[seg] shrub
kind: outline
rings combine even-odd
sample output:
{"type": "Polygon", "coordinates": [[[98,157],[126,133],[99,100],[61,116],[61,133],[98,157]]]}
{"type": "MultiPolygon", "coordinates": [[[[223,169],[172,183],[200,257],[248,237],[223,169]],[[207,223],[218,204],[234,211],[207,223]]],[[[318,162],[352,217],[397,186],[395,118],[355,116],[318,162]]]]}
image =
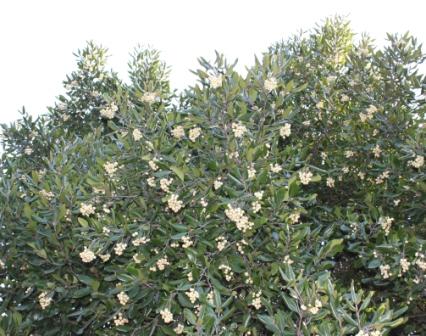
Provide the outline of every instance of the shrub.
{"type": "Polygon", "coordinates": [[[77,53],[78,69],[64,81],[67,92],[47,114],[34,120],[25,114],[19,122],[3,128],[3,148],[1,186],[1,263],[3,276],[1,333],[5,335],[322,335],[381,335],[423,332],[426,260],[424,242],[425,231],[424,128],[426,80],[416,69],[425,58],[415,39],[407,35],[388,35],[390,46],[377,51],[366,36],[356,43],[347,23],[338,19],[328,20],[312,32],[271,46],[243,78],[219,53],[213,64],[201,58],[197,84],[178,96],[169,89],[168,69],[155,50],[136,49],[130,64],[130,84],[126,84],[105,69],[106,50],[92,43],[77,53]]]}

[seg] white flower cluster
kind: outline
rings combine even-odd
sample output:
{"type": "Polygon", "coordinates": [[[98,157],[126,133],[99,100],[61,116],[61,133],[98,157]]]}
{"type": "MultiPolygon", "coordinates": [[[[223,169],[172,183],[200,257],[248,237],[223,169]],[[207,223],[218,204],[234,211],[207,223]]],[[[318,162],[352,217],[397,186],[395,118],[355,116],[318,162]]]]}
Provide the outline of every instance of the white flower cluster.
{"type": "Polygon", "coordinates": [[[244,255],[244,246],[247,246],[248,244],[243,238],[241,241],[236,243],[237,248],[239,253],[243,255],[244,255]]]}
{"type": "Polygon", "coordinates": [[[300,218],[300,213],[298,212],[293,212],[293,213],[289,215],[289,220],[290,220],[292,224],[294,224],[298,222],[299,222],[300,218]]]}
{"type": "Polygon", "coordinates": [[[189,139],[193,142],[195,142],[197,138],[201,135],[201,128],[199,127],[194,127],[196,128],[192,128],[189,132],[189,139]]]}
{"type": "Polygon", "coordinates": [[[291,134],[291,124],[287,123],[285,123],[280,129],[280,136],[285,139],[285,138],[290,136],[291,134]]]}
{"type": "Polygon", "coordinates": [[[111,255],[108,253],[106,254],[99,254],[99,256],[102,261],[102,262],[106,262],[110,259],[111,255]]]}
{"type": "Polygon", "coordinates": [[[294,263],[294,261],[289,257],[291,256],[287,255],[283,258],[283,263],[290,265],[294,263]]]}
{"type": "Polygon", "coordinates": [[[232,130],[236,138],[241,138],[247,132],[247,128],[240,122],[236,123],[232,123],[232,130]]]}
{"type": "Polygon", "coordinates": [[[264,81],[264,87],[266,91],[270,92],[276,89],[278,85],[277,79],[274,77],[270,77],[264,81]]]}
{"type": "Polygon", "coordinates": [[[222,264],[217,268],[223,272],[227,281],[231,281],[233,276],[233,273],[230,267],[226,265],[222,264]]]}
{"type": "Polygon", "coordinates": [[[372,152],[373,152],[375,157],[378,158],[381,156],[382,151],[380,147],[381,146],[377,144],[373,149],[372,152]]]}
{"type": "Polygon", "coordinates": [[[350,158],[354,156],[355,153],[351,150],[346,150],[344,153],[344,154],[346,158],[350,158]]]}
{"type": "Polygon", "coordinates": [[[96,256],[93,251],[92,251],[85,246],[83,251],[79,254],[80,256],[80,257],[84,263],[89,263],[95,259],[96,259],[96,256]]]}
{"type": "Polygon", "coordinates": [[[125,243],[117,243],[114,248],[114,250],[115,254],[120,256],[120,254],[121,256],[127,247],[127,244],[125,243]]]}
{"type": "Polygon", "coordinates": [[[155,160],[150,160],[148,163],[149,167],[154,171],[157,171],[159,167],[158,166],[155,162],[155,160]]]}
{"type": "Polygon", "coordinates": [[[312,179],[313,175],[309,170],[299,171],[299,176],[301,183],[305,185],[309,184],[312,179]]]}
{"type": "Polygon", "coordinates": [[[219,177],[214,181],[214,189],[217,190],[223,185],[222,179],[223,178],[219,177]]]}
{"type": "Polygon", "coordinates": [[[252,162],[247,168],[247,174],[249,179],[254,179],[256,175],[256,169],[255,171],[254,165],[252,162]]]}
{"type": "Polygon", "coordinates": [[[118,326],[122,326],[128,323],[129,322],[127,318],[123,317],[122,313],[120,312],[121,313],[117,313],[119,314],[115,316],[114,321],[115,325],[118,326]]]}
{"type": "Polygon", "coordinates": [[[137,238],[136,238],[132,240],[132,244],[137,247],[138,246],[143,245],[149,242],[150,240],[149,238],[145,237],[139,237],[137,238]]]}
{"type": "Polygon", "coordinates": [[[426,271],[426,255],[422,253],[418,252],[415,253],[416,258],[415,263],[421,270],[426,271]]]}
{"type": "Polygon", "coordinates": [[[401,258],[400,260],[401,272],[404,273],[408,272],[409,268],[411,264],[406,258],[401,258]]]}
{"type": "Polygon", "coordinates": [[[302,310],[307,310],[312,314],[317,314],[322,306],[322,302],[320,300],[316,299],[314,305],[308,304],[308,307],[302,304],[301,307],[302,310]]]}
{"type": "Polygon", "coordinates": [[[388,235],[390,231],[390,226],[391,228],[392,223],[394,220],[395,219],[388,216],[384,216],[386,217],[380,217],[378,222],[381,226],[384,231],[385,231],[385,235],[388,235]]]}
{"type": "Polygon", "coordinates": [[[245,284],[250,285],[254,284],[253,283],[253,281],[249,273],[248,272],[244,272],[245,280],[245,284]]]}
{"type": "Polygon", "coordinates": [[[215,89],[220,87],[222,86],[223,76],[221,75],[213,76],[215,75],[210,75],[208,78],[209,82],[211,87],[215,89]]]}
{"type": "Polygon", "coordinates": [[[217,243],[217,247],[218,251],[222,251],[226,246],[226,245],[228,242],[224,236],[220,236],[215,239],[215,240],[217,243]]]}
{"type": "Polygon", "coordinates": [[[384,279],[388,279],[392,274],[390,271],[390,266],[386,264],[387,265],[380,265],[380,270],[381,274],[384,279]]]}
{"type": "Polygon", "coordinates": [[[50,296],[49,297],[47,292],[42,292],[38,297],[40,306],[43,310],[47,308],[51,303],[52,302],[52,298],[50,296]]]}
{"type": "Polygon", "coordinates": [[[179,323],[173,330],[177,335],[179,335],[183,333],[184,329],[184,325],[183,325],[179,323]]]}
{"type": "Polygon", "coordinates": [[[273,164],[270,164],[270,169],[273,173],[277,173],[281,172],[283,168],[282,167],[282,166],[277,163],[273,164]]]}
{"type": "Polygon", "coordinates": [[[173,315],[169,309],[167,308],[160,310],[160,314],[163,320],[166,324],[171,323],[173,320],[173,315]]]}
{"type": "Polygon", "coordinates": [[[197,300],[198,298],[199,300],[199,294],[194,288],[190,288],[190,290],[186,292],[186,294],[188,297],[191,303],[194,304],[197,300]]]}
{"type": "Polygon", "coordinates": [[[118,110],[118,108],[114,102],[112,102],[107,106],[100,110],[100,113],[101,117],[108,119],[113,119],[115,116],[115,114],[118,110]]]}
{"type": "Polygon", "coordinates": [[[259,291],[252,294],[252,300],[251,305],[255,307],[256,310],[258,310],[260,309],[262,305],[261,304],[261,296],[262,292],[260,289],[259,291]]]}
{"type": "Polygon", "coordinates": [[[27,155],[31,155],[33,153],[33,149],[31,147],[27,147],[24,149],[24,153],[27,155]]]}
{"type": "Polygon", "coordinates": [[[255,213],[259,212],[261,209],[261,203],[257,200],[251,203],[252,212],[255,213]]]}
{"type": "Polygon", "coordinates": [[[81,203],[79,211],[84,216],[89,216],[95,213],[95,207],[91,204],[89,204],[81,203]]]}
{"type": "Polygon", "coordinates": [[[335,180],[331,177],[327,177],[326,181],[326,185],[330,188],[333,188],[335,185],[335,180]]]}
{"type": "Polygon", "coordinates": [[[155,92],[146,92],[141,96],[140,100],[145,103],[151,104],[155,102],[157,95],[157,93],[155,92]]]}
{"type": "Polygon", "coordinates": [[[43,190],[40,190],[39,194],[43,197],[49,200],[51,200],[54,196],[53,192],[49,191],[44,190],[46,189],[41,189],[43,190]]]}
{"type": "Polygon", "coordinates": [[[359,115],[360,118],[362,122],[364,122],[368,120],[371,120],[375,112],[376,113],[378,111],[377,107],[373,106],[375,105],[370,105],[365,111],[365,113],[361,112],[359,115]]]}
{"type": "Polygon", "coordinates": [[[133,138],[136,142],[137,141],[141,140],[143,136],[140,130],[138,129],[134,129],[132,133],[133,138]]]}
{"type": "Polygon", "coordinates": [[[156,267],[157,265],[158,270],[164,270],[166,266],[170,265],[170,261],[169,263],[168,259],[166,255],[165,257],[161,258],[156,262],[156,267]]]}
{"type": "Polygon", "coordinates": [[[418,169],[422,167],[424,164],[424,157],[420,155],[417,155],[415,159],[408,162],[409,165],[413,167],[418,169]]]}
{"type": "Polygon", "coordinates": [[[182,243],[182,247],[185,249],[188,248],[193,245],[193,242],[189,236],[183,236],[181,239],[182,243]]]}
{"type": "Polygon", "coordinates": [[[125,305],[126,305],[129,300],[129,296],[124,292],[121,292],[117,294],[117,298],[118,298],[120,304],[124,306],[125,305]]]}
{"type": "Polygon", "coordinates": [[[172,136],[177,139],[182,139],[185,135],[185,131],[183,127],[184,126],[178,125],[180,126],[176,126],[171,132],[172,136]]]}
{"type": "Polygon", "coordinates": [[[103,166],[106,172],[111,179],[114,176],[118,169],[118,162],[106,162],[103,166]]]}
{"type": "Polygon", "coordinates": [[[254,223],[250,222],[249,219],[241,208],[234,208],[229,204],[228,203],[228,207],[225,211],[226,216],[233,222],[236,224],[238,230],[245,232],[251,229],[254,225],[254,223]]]}
{"type": "Polygon", "coordinates": [[[147,179],[147,184],[151,187],[155,187],[156,185],[155,178],[156,177],[152,176],[148,178],[147,179]]]}
{"type": "Polygon", "coordinates": [[[168,178],[163,178],[161,179],[160,180],[160,187],[163,191],[168,193],[169,191],[169,187],[172,183],[173,182],[173,178],[166,179],[168,178]]]}
{"type": "Polygon", "coordinates": [[[376,330],[369,331],[367,330],[368,331],[362,330],[361,330],[354,336],[382,336],[382,333],[380,331],[376,330]]]}
{"type": "Polygon", "coordinates": [[[183,203],[182,201],[178,199],[178,195],[174,194],[172,194],[168,200],[168,208],[172,210],[173,212],[177,213],[183,207],[183,203]]]}

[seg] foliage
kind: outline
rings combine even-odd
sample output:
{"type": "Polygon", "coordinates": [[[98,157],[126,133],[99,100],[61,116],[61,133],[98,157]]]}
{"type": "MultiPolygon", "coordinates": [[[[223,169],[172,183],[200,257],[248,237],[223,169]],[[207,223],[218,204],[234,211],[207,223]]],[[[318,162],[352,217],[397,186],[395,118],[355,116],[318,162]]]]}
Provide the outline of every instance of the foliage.
{"type": "Polygon", "coordinates": [[[107,50],[92,43],[77,53],[77,70],[64,81],[67,92],[47,114],[34,120],[24,112],[21,120],[3,128],[3,148],[0,192],[2,297],[0,335],[343,335],[371,336],[426,332],[420,323],[425,316],[425,208],[425,76],[417,72],[425,57],[413,36],[388,35],[390,45],[378,51],[366,35],[357,43],[346,21],[330,18],[311,32],[271,46],[243,77],[218,52],[213,64],[201,57],[197,83],[178,97],[169,89],[168,69],[155,50],[137,48],[129,64],[130,83],[121,82],[115,73],[105,70],[107,50]]]}

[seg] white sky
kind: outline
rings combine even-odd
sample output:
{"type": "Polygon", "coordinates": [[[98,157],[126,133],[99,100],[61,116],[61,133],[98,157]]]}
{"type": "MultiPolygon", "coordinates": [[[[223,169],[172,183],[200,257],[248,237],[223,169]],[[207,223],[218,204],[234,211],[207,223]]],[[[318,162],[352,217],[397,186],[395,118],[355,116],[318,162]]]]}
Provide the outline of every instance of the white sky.
{"type": "Polygon", "coordinates": [[[360,0],[287,1],[217,0],[212,1],[194,0],[109,1],[105,0],[0,0],[0,123],[12,121],[19,116],[18,111],[24,105],[29,112],[34,115],[46,112],[46,106],[53,105],[56,96],[63,92],[62,81],[75,67],[74,51],[85,46],[85,41],[92,40],[108,48],[110,56],[109,65],[125,79],[127,75],[128,54],[139,44],[152,46],[161,51],[164,60],[172,66],[171,81],[173,87],[180,89],[194,82],[195,78],[188,70],[197,68],[197,57],[214,58],[214,49],[223,52],[229,60],[239,59],[239,70],[243,71],[245,67],[253,64],[254,55],[263,52],[271,44],[303,29],[309,29],[325,18],[336,14],[347,15],[356,33],[368,32],[376,40],[378,45],[383,45],[386,32],[404,32],[408,30],[422,42],[426,42],[426,30],[425,17],[426,1],[360,0]]]}

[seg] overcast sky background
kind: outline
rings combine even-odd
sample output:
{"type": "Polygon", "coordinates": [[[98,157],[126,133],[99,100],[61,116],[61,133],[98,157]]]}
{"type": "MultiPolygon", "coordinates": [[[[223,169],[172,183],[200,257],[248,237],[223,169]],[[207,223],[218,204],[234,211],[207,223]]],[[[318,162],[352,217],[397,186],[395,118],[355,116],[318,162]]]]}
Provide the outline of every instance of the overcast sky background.
{"type": "Polygon", "coordinates": [[[337,14],[348,16],[356,33],[368,32],[380,47],[385,41],[386,32],[401,32],[409,31],[424,43],[426,39],[425,11],[426,1],[375,1],[369,0],[287,1],[217,0],[213,1],[193,0],[112,1],[104,0],[75,0],[71,1],[47,0],[0,0],[0,123],[12,121],[19,117],[18,111],[24,106],[33,115],[46,112],[46,106],[53,105],[56,97],[63,92],[62,81],[66,75],[75,69],[75,59],[72,53],[84,46],[87,40],[93,40],[109,49],[109,66],[119,73],[124,80],[127,76],[127,64],[130,52],[139,44],[152,46],[161,51],[163,59],[172,67],[171,82],[174,88],[181,89],[195,82],[195,78],[188,70],[197,68],[197,57],[203,56],[208,59],[214,59],[214,49],[223,52],[229,60],[239,59],[238,71],[244,72],[245,67],[253,64],[255,54],[259,55],[271,44],[301,30],[309,29],[329,16],[337,14]]]}

